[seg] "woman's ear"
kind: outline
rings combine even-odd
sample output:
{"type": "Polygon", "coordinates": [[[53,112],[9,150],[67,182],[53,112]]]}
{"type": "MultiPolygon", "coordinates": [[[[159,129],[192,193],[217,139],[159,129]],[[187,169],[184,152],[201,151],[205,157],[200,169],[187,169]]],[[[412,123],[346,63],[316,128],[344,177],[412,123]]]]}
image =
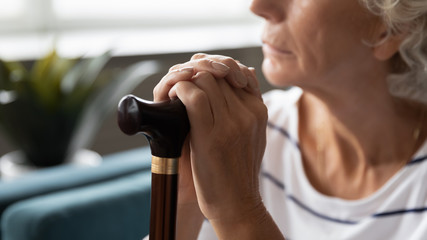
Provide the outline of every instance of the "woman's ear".
{"type": "Polygon", "coordinates": [[[377,44],[373,46],[373,51],[375,58],[376,58],[381,61],[385,61],[388,60],[398,52],[401,44],[403,41],[406,35],[406,33],[402,33],[398,32],[397,33],[391,32],[389,32],[384,24],[383,23],[379,30],[376,38],[374,39],[377,44]]]}

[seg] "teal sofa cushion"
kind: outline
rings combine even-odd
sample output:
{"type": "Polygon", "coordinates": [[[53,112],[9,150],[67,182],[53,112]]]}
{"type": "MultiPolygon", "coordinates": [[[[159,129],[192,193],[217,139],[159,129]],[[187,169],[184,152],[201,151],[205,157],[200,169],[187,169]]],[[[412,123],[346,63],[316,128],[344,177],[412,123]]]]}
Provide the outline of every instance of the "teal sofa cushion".
{"type": "Polygon", "coordinates": [[[149,214],[151,174],[149,170],[116,179],[79,188],[54,193],[21,201],[8,207],[2,217],[3,240],[93,240],[97,239],[108,240],[136,240],[141,239],[149,232],[149,214]]]}
{"type": "Polygon", "coordinates": [[[62,190],[74,188],[121,177],[130,174],[147,170],[151,165],[151,153],[148,147],[141,148],[108,155],[103,157],[103,162],[100,166],[94,167],[81,167],[69,165],[64,165],[43,169],[16,180],[8,182],[0,182],[0,215],[11,204],[17,201],[28,198],[62,190]]]}
{"type": "MultiPolygon", "coordinates": [[[[119,179],[130,174],[146,172],[150,170],[151,162],[151,153],[149,147],[137,148],[139,149],[130,150],[108,155],[103,157],[103,162],[100,166],[85,168],[67,165],[63,165],[44,169],[37,171],[22,178],[9,182],[0,182],[0,217],[9,206],[19,201],[60,191],[70,189],[74,189],[116,179],[119,179]]],[[[0,240],[2,235],[3,227],[0,230],[0,240]]]]}

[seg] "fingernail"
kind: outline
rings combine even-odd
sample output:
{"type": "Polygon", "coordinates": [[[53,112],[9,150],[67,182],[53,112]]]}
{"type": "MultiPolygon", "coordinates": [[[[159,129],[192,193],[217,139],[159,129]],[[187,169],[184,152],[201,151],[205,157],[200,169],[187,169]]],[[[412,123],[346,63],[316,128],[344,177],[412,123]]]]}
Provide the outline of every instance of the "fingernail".
{"type": "Polygon", "coordinates": [[[220,71],[225,72],[229,71],[230,69],[227,65],[217,62],[212,62],[211,64],[213,68],[220,71]]]}
{"type": "Polygon", "coordinates": [[[252,72],[255,76],[256,75],[256,71],[254,67],[250,67],[247,69],[251,71],[251,74],[252,72]]]}

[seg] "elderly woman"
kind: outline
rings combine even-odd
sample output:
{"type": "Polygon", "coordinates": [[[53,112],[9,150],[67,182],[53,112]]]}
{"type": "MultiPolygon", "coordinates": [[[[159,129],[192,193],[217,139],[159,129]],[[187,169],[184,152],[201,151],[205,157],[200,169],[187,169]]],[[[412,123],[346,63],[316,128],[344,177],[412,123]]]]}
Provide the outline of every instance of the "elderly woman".
{"type": "Polygon", "coordinates": [[[174,66],[154,90],[155,100],[159,101],[178,96],[186,106],[191,124],[191,130],[181,163],[181,174],[178,205],[178,239],[317,239],[427,239],[427,154],[427,23],[427,0],[253,0],[251,11],[267,20],[262,38],[264,55],[263,72],[271,84],[281,87],[295,86],[286,91],[276,90],[261,97],[253,70],[228,57],[197,54],[188,62],[174,66]]]}

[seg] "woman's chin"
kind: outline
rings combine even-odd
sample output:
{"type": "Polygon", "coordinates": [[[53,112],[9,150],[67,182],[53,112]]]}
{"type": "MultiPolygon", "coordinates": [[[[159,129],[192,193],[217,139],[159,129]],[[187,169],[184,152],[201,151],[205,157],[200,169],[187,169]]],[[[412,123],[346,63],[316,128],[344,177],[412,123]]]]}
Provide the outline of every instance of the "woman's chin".
{"type": "Polygon", "coordinates": [[[268,58],[265,58],[262,65],[262,70],[265,77],[268,82],[272,85],[276,87],[284,87],[291,86],[295,85],[295,81],[296,81],[294,74],[295,74],[295,68],[286,67],[282,64],[277,62],[272,59],[268,58]]]}

